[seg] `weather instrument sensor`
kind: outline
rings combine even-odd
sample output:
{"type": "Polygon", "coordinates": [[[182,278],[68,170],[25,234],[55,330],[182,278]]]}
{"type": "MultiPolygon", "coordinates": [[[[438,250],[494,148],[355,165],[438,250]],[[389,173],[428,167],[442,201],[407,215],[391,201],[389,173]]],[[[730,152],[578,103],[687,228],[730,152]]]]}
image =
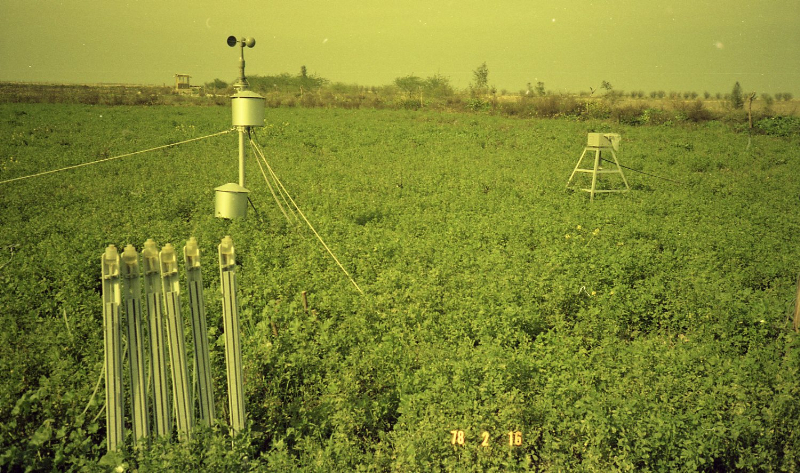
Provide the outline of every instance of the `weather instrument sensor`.
{"type": "Polygon", "coordinates": [[[239,182],[226,184],[215,189],[216,193],[215,213],[217,217],[230,219],[235,218],[242,218],[246,216],[249,191],[245,187],[245,133],[249,135],[250,127],[263,127],[265,118],[265,98],[249,90],[249,85],[245,76],[244,46],[251,48],[255,46],[255,39],[251,37],[238,39],[234,36],[229,36],[226,43],[231,47],[240,46],[239,77],[233,85],[237,91],[231,96],[232,102],[232,121],[239,133],[239,182]]]}
{"type": "Polygon", "coordinates": [[[245,73],[244,47],[253,48],[255,45],[255,39],[251,37],[238,39],[232,35],[227,38],[227,44],[231,47],[240,46],[239,73],[239,77],[234,84],[234,87],[238,90],[246,89],[249,85],[246,80],[245,73]]]}

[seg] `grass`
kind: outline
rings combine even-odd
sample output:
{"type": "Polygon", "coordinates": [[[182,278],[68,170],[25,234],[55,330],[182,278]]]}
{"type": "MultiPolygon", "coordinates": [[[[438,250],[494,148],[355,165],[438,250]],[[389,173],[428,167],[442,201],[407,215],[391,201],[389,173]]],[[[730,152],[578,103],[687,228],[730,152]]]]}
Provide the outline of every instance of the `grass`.
{"type": "MultiPolygon", "coordinates": [[[[44,177],[2,185],[0,195],[0,247],[7,262],[0,270],[0,368],[6,375],[0,391],[0,468],[94,469],[105,451],[102,390],[92,398],[103,361],[98,258],[107,244],[141,246],[147,238],[179,246],[194,235],[201,246],[218,410],[226,403],[215,247],[226,234],[234,239],[239,267],[246,401],[251,428],[232,448],[223,429],[202,433],[190,444],[158,442],[148,449],[103,461],[147,469],[487,471],[492,470],[791,470],[797,468],[800,370],[798,340],[786,316],[793,300],[800,253],[793,237],[800,229],[797,135],[748,137],[724,122],[641,127],[600,120],[523,120],[488,114],[424,111],[277,108],[268,110],[266,126],[255,137],[294,198],[367,295],[360,296],[308,231],[285,220],[250,162],[247,183],[258,213],[238,222],[213,219],[213,187],[237,180],[236,137],[232,135],[44,177]],[[629,171],[632,192],[595,199],[563,188],[591,131],[622,134],[621,164],[680,182],[683,186],[629,171]],[[521,445],[508,447],[508,433],[521,432],[521,445]],[[464,446],[452,444],[453,431],[464,431],[464,446]],[[306,290],[311,310],[304,312],[301,292],[306,290]]],[[[228,129],[230,113],[218,107],[113,107],[80,105],[8,104],[0,106],[0,126],[8,139],[0,154],[0,180],[147,148],[228,129]]]]}

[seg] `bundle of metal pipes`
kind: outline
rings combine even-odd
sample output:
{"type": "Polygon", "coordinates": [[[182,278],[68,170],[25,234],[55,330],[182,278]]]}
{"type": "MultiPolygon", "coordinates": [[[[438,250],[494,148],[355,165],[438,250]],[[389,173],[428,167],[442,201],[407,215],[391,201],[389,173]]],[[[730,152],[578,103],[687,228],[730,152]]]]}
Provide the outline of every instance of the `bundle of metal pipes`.
{"type": "MultiPolygon", "coordinates": [[[[154,240],[147,240],[142,251],[143,275],[139,268],[140,257],[133,245],[127,245],[121,256],[114,245],[108,246],[101,258],[105,355],[107,442],[107,451],[117,451],[125,441],[123,359],[122,318],[126,323],[128,390],[131,410],[130,421],[134,444],[151,435],[171,436],[174,419],[179,438],[189,438],[196,420],[210,426],[215,420],[214,402],[199,246],[192,236],[184,247],[184,258],[193,340],[193,379],[190,383],[185,346],[177,255],[174,247],[168,243],[159,251],[154,240]],[[142,325],[141,294],[141,280],[143,279],[148,320],[146,325],[142,325]],[[167,372],[171,373],[171,394],[167,378],[167,372]],[[169,354],[169,370],[166,355],[167,350],[169,354]],[[148,406],[149,398],[153,405],[151,410],[148,406]]],[[[244,428],[245,412],[242,383],[235,253],[232,239],[227,235],[218,247],[221,285],[223,296],[223,316],[230,423],[233,434],[244,428]]]]}

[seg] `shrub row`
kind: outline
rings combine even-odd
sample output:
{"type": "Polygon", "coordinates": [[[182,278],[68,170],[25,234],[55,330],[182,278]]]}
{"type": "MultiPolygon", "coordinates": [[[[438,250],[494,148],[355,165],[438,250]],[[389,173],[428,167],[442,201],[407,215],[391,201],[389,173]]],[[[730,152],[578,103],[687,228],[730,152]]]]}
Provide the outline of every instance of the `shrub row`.
{"type": "MultiPolygon", "coordinates": [[[[701,98],[693,101],[671,100],[646,101],[642,100],[623,101],[617,96],[594,98],[571,95],[513,96],[480,95],[470,91],[441,94],[409,94],[394,86],[371,88],[338,83],[310,89],[290,89],[283,87],[269,87],[257,81],[250,87],[265,96],[268,108],[290,107],[315,108],[416,110],[425,109],[452,112],[480,112],[518,118],[563,118],[577,120],[607,120],[626,125],[669,125],[677,123],[696,123],[718,120],[746,125],[749,121],[747,112],[742,110],[711,110],[701,98]]],[[[68,85],[13,83],[0,83],[0,103],[73,103],[93,105],[196,105],[223,106],[229,104],[229,96],[235,91],[229,86],[214,90],[213,94],[202,91],[192,94],[178,94],[171,87],[108,85],[68,85]]],[[[768,106],[753,112],[754,132],[786,137],[798,133],[798,120],[793,111],[783,116],[768,106]]]]}

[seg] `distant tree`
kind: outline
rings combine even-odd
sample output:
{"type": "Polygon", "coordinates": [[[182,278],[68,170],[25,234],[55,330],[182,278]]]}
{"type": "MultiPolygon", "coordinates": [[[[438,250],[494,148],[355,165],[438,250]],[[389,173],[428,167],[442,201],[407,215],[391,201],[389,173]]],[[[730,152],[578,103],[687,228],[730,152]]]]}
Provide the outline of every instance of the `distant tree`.
{"type": "Polygon", "coordinates": [[[658,91],[658,98],[663,99],[666,95],[665,91],[661,90],[663,91],[658,91]]]}
{"type": "Polygon", "coordinates": [[[474,88],[479,91],[486,91],[488,88],[488,79],[489,71],[487,66],[485,62],[473,71],[474,84],[474,88]]]}
{"type": "Polygon", "coordinates": [[[536,90],[535,88],[536,93],[538,96],[542,96],[546,95],[545,85],[543,81],[538,81],[536,85],[536,90]]]}
{"type": "Polygon", "coordinates": [[[287,73],[282,73],[274,76],[269,76],[249,75],[248,79],[251,89],[257,92],[264,92],[269,93],[273,92],[294,93],[305,90],[317,89],[330,82],[326,79],[312,75],[308,75],[304,77],[287,73]]]}
{"type": "Polygon", "coordinates": [[[657,98],[658,94],[659,93],[655,91],[651,91],[650,94],[650,98],[654,98],[653,99],[657,98]]]}
{"type": "Polygon", "coordinates": [[[743,109],[744,105],[744,97],[742,93],[742,88],[738,80],[734,85],[734,86],[730,95],[730,104],[733,109],[743,109]]]}
{"type": "Polygon", "coordinates": [[[206,88],[206,89],[210,89],[215,90],[224,89],[228,87],[228,83],[225,82],[220,79],[216,78],[211,82],[204,84],[206,88]]]}
{"type": "Polygon", "coordinates": [[[711,93],[707,91],[705,91],[704,94],[703,93],[705,99],[708,100],[711,98],[711,93]]]}
{"type": "Polygon", "coordinates": [[[423,81],[421,78],[417,77],[412,74],[408,76],[396,78],[394,84],[399,88],[405,92],[410,94],[418,92],[422,89],[423,85],[423,81]]]}
{"type": "Polygon", "coordinates": [[[768,93],[762,93],[761,96],[762,99],[768,107],[774,104],[774,98],[768,93]]]}
{"type": "Polygon", "coordinates": [[[793,98],[793,94],[788,92],[784,92],[782,95],[782,99],[785,101],[791,101],[793,98]]]}
{"type": "Polygon", "coordinates": [[[718,100],[721,100],[723,97],[722,93],[718,92],[715,94],[715,98],[718,100]]]}
{"type": "Polygon", "coordinates": [[[307,78],[307,69],[305,65],[302,65],[300,71],[300,77],[303,78],[307,78]]]}
{"type": "Polygon", "coordinates": [[[604,80],[603,80],[600,87],[606,91],[608,93],[612,91],[613,90],[613,86],[608,81],[604,80]]]}
{"type": "Polygon", "coordinates": [[[426,92],[437,97],[443,97],[453,95],[453,89],[448,78],[439,74],[427,77],[423,83],[423,87],[426,92]]]}

